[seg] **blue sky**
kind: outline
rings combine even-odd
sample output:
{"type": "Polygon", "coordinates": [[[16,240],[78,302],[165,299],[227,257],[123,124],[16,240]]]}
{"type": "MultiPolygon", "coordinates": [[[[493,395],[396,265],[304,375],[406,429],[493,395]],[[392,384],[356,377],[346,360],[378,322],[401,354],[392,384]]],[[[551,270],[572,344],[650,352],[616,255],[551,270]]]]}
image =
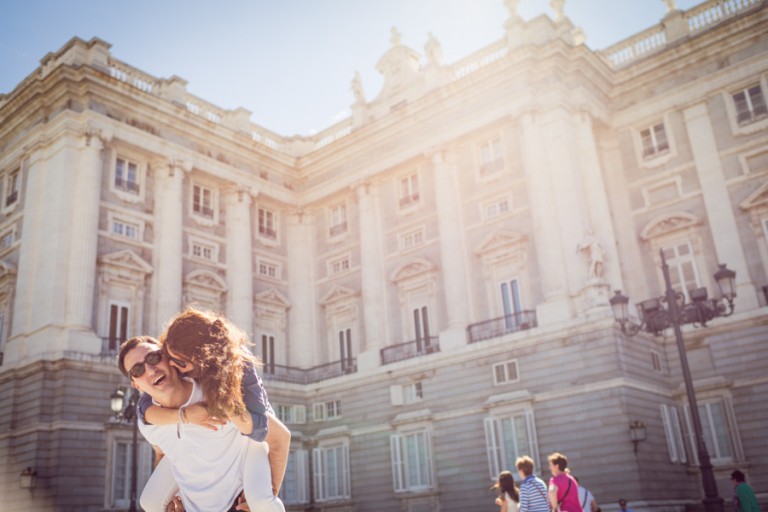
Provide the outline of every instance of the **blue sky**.
{"type": "MultiPolygon", "coordinates": [[[[422,54],[429,31],[441,42],[445,62],[449,64],[501,38],[507,13],[503,0],[220,0],[216,2],[200,0],[0,0],[0,93],[7,93],[39,66],[39,61],[49,52],[56,51],[75,35],[87,40],[96,36],[112,44],[112,56],[158,78],[177,75],[189,81],[188,91],[224,109],[243,107],[253,112],[251,120],[282,135],[309,134],[327,127],[347,115],[353,100],[350,83],[356,69],[360,72],[367,99],[374,98],[382,83],[374,65],[389,47],[390,27],[396,26],[402,34],[402,42],[422,54]]],[[[661,0],[565,0],[565,14],[586,33],[589,48],[601,49],[658,23],[667,12],[661,0]]],[[[548,0],[519,0],[519,14],[525,19],[551,13],[548,0]]],[[[677,7],[684,10],[702,2],[695,0],[677,0],[677,7]]]]}

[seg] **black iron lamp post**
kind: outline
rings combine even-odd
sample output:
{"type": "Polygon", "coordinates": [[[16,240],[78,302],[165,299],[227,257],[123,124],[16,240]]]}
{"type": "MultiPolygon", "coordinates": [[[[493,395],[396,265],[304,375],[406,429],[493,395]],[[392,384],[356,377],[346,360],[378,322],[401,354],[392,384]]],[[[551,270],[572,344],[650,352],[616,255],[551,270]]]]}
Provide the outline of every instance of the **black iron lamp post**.
{"type": "Polygon", "coordinates": [[[705,498],[703,502],[706,512],[723,512],[723,499],[719,496],[711,462],[703,437],[701,422],[680,325],[689,324],[706,326],[707,322],[717,317],[730,316],[734,312],[735,284],[735,272],[720,263],[719,270],[714,274],[720,293],[721,299],[708,299],[707,288],[699,288],[689,291],[690,302],[687,302],[684,294],[673,289],[670,282],[669,269],[663,251],[660,251],[662,271],[665,283],[665,295],[638,303],[641,324],[635,324],[629,319],[628,310],[629,299],[617,290],[610,300],[614,316],[624,335],[633,336],[642,330],[658,336],[669,327],[673,328],[681,362],[681,368],[685,384],[693,425],[705,498]]]}
{"type": "Polygon", "coordinates": [[[129,512],[137,512],[136,504],[137,484],[137,470],[138,466],[137,455],[137,437],[138,427],[136,409],[139,393],[135,388],[130,387],[127,393],[123,388],[119,388],[114,391],[110,398],[110,406],[112,411],[117,419],[131,421],[132,425],[132,446],[131,469],[130,503],[129,512]]]}

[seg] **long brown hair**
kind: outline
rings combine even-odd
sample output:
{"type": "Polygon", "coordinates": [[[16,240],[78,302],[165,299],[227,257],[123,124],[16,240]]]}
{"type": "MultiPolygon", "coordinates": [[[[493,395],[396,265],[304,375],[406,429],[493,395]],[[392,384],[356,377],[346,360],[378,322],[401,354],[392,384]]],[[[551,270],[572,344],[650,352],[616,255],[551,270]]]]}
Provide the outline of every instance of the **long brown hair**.
{"type": "Polygon", "coordinates": [[[161,337],[163,346],[186,358],[197,370],[197,380],[202,392],[210,415],[225,418],[244,413],[245,409],[241,387],[243,376],[243,364],[247,361],[257,364],[257,360],[246,348],[249,343],[246,334],[239,328],[222,316],[211,312],[189,307],[173,319],[166,331],[161,337]]]}
{"type": "Polygon", "coordinates": [[[503,471],[499,474],[497,483],[491,488],[498,490],[501,497],[504,498],[504,493],[508,494],[513,501],[519,502],[519,491],[515,483],[513,475],[510,471],[503,471]]]}

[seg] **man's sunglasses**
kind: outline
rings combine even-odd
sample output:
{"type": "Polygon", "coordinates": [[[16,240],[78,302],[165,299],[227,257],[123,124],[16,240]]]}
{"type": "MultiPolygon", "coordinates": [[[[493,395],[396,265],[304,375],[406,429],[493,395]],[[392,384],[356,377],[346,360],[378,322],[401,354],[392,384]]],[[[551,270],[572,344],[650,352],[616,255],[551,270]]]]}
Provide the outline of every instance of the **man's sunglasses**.
{"type": "Polygon", "coordinates": [[[154,366],[161,362],[163,358],[163,354],[162,350],[157,350],[147,354],[143,362],[134,364],[128,372],[131,378],[139,378],[145,373],[146,369],[146,363],[154,366]]]}

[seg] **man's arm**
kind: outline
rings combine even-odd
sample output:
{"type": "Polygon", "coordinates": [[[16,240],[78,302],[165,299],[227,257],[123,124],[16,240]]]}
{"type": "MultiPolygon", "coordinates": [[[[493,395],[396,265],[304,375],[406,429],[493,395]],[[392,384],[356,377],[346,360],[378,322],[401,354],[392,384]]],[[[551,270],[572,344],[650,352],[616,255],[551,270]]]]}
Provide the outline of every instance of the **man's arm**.
{"type": "Polygon", "coordinates": [[[271,472],[273,492],[276,497],[281,487],[285,474],[289,452],[291,435],[290,431],[272,412],[266,412],[269,422],[269,429],[265,441],[269,446],[269,460],[271,472]]]}

